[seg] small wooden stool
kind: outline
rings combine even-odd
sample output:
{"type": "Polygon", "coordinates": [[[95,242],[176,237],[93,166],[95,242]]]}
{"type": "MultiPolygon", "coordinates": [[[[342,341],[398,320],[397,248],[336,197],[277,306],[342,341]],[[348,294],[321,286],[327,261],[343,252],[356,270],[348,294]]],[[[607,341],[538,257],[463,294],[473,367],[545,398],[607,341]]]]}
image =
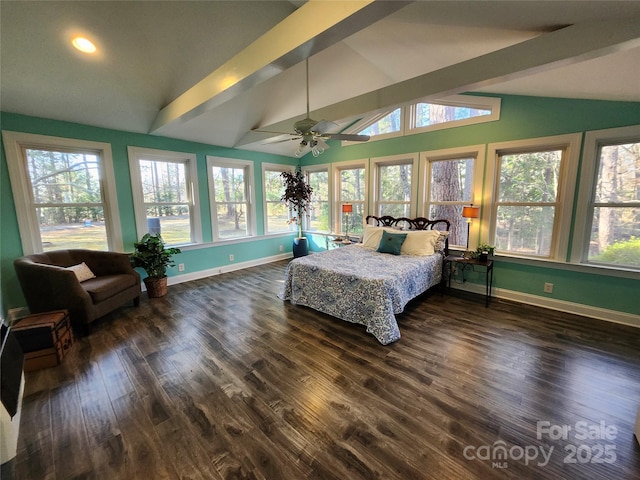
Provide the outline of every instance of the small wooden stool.
{"type": "Polygon", "coordinates": [[[30,371],[57,366],[61,363],[73,344],[74,338],[67,309],[42,313],[29,315],[17,321],[12,327],[14,333],[24,352],[24,371],[30,371]]]}

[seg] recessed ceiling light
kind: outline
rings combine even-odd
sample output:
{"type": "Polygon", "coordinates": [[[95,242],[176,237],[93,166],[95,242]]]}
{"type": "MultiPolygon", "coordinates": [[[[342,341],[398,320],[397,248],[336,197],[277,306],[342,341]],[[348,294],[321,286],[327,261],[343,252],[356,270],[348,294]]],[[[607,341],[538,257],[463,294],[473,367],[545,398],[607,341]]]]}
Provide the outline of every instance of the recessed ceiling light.
{"type": "Polygon", "coordinates": [[[72,41],[73,46],[78,50],[85,53],[95,53],[97,49],[95,45],[89,39],[82,37],[75,37],[72,41]]]}

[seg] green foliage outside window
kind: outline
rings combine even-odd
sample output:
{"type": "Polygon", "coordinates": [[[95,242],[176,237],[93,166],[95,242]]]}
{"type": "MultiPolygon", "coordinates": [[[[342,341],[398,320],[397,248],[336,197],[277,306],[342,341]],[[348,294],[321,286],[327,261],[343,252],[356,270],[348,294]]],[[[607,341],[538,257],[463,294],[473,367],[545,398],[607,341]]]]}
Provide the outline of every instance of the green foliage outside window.
{"type": "Polygon", "coordinates": [[[613,264],[623,266],[640,267],[640,237],[632,237],[626,241],[617,242],[607,247],[602,253],[591,257],[591,261],[613,264]]]}

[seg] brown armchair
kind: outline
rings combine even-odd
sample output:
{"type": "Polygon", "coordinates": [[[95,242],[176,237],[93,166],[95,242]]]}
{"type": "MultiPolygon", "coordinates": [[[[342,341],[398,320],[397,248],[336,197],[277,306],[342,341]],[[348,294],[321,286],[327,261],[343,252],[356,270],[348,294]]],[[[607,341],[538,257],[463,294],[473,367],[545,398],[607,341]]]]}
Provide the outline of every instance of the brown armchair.
{"type": "Polygon", "coordinates": [[[63,309],[69,310],[72,324],[83,333],[88,333],[91,322],[111,312],[132,299],[134,306],[139,306],[141,291],[140,277],[131,265],[128,255],[123,253],[77,249],[69,249],[30,255],[14,260],[14,267],[22,290],[31,313],[38,313],[63,309]],[[80,282],[74,272],[66,268],[84,262],[96,277],[80,282]]]}

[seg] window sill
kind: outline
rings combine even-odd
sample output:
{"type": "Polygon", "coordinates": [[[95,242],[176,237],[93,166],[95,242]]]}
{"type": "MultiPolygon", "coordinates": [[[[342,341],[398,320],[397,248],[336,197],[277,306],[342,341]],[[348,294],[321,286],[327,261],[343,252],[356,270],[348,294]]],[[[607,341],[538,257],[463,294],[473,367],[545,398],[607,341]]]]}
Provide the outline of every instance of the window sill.
{"type": "Polygon", "coordinates": [[[550,259],[540,259],[502,255],[496,255],[493,259],[499,262],[509,263],[539,267],[543,267],[576,272],[597,275],[622,278],[636,279],[640,279],[640,271],[628,268],[613,267],[601,265],[562,262],[550,259]]]}

